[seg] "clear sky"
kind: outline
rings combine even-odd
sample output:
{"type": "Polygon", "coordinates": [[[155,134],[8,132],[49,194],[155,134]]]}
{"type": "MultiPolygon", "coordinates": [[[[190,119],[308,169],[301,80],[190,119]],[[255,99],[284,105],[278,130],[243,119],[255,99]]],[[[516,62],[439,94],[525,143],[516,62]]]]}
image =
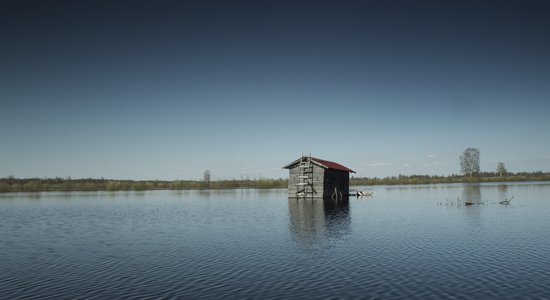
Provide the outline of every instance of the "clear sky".
{"type": "Polygon", "coordinates": [[[468,146],[480,149],[482,171],[494,171],[501,160],[510,171],[550,171],[550,1],[531,1],[279,1],[1,1],[0,14],[0,177],[100,177],[120,179],[199,179],[208,168],[214,179],[289,176],[281,167],[305,153],[342,164],[357,171],[356,176],[382,177],[403,174],[447,175],[460,173],[459,156],[468,146]]]}

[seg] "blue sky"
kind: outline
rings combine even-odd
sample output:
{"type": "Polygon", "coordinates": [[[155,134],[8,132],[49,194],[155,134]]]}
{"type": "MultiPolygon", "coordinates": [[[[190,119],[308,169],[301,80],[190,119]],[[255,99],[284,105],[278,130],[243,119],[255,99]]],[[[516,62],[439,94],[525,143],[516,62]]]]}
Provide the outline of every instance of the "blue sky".
{"type": "Polygon", "coordinates": [[[459,174],[459,155],[470,146],[481,151],[481,170],[493,172],[502,160],[510,171],[550,171],[550,23],[550,5],[543,1],[457,1],[363,1],[359,2],[209,1],[65,1],[6,1],[0,4],[0,159],[0,177],[98,177],[128,179],[199,179],[208,168],[214,179],[288,176],[281,167],[304,153],[339,162],[357,171],[357,176],[381,177],[402,174],[459,174]]]}

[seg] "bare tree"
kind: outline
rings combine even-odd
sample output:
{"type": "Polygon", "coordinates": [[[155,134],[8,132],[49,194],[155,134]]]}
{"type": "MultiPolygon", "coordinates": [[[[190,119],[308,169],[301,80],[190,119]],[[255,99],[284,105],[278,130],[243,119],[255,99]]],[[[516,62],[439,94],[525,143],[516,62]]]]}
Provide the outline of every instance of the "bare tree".
{"type": "Polygon", "coordinates": [[[497,164],[497,168],[496,172],[499,173],[500,177],[501,177],[507,173],[507,169],[505,168],[505,164],[502,162],[500,162],[497,164]]]}
{"type": "Polygon", "coordinates": [[[478,149],[476,148],[467,148],[463,153],[460,158],[461,169],[462,173],[471,177],[475,174],[479,173],[480,169],[479,165],[480,159],[480,153],[478,149]]]}
{"type": "Polygon", "coordinates": [[[203,174],[203,181],[209,183],[211,180],[211,174],[209,170],[206,170],[203,174]]]}

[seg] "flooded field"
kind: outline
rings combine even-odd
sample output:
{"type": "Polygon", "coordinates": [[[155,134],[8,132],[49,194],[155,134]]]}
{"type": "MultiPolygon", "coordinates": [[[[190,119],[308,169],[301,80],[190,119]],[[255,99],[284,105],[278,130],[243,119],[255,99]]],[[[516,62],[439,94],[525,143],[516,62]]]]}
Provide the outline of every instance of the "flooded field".
{"type": "Polygon", "coordinates": [[[550,264],[550,182],[509,184],[394,186],[358,187],[373,192],[373,197],[351,198],[349,203],[326,203],[308,200],[287,199],[287,189],[259,190],[163,191],[131,192],[59,192],[0,194],[0,296],[7,299],[142,298],[160,299],[167,298],[354,298],[491,299],[550,298],[550,264]],[[511,198],[509,205],[498,203],[511,198]]]}

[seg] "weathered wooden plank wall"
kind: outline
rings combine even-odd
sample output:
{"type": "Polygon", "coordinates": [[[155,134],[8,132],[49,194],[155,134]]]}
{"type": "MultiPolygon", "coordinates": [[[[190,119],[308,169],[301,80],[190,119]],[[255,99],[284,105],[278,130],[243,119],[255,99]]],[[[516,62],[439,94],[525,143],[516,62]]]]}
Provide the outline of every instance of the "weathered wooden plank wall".
{"type": "MultiPolygon", "coordinates": [[[[307,192],[310,192],[312,187],[314,192],[313,197],[324,197],[324,179],[325,169],[314,164],[313,165],[313,186],[307,186],[307,192]]],[[[296,166],[291,168],[289,174],[289,183],[288,190],[289,188],[288,197],[295,197],[297,192],[303,188],[296,185],[300,181],[298,176],[300,175],[300,169],[297,164],[296,166]]],[[[306,196],[311,197],[311,193],[306,196]]]]}

